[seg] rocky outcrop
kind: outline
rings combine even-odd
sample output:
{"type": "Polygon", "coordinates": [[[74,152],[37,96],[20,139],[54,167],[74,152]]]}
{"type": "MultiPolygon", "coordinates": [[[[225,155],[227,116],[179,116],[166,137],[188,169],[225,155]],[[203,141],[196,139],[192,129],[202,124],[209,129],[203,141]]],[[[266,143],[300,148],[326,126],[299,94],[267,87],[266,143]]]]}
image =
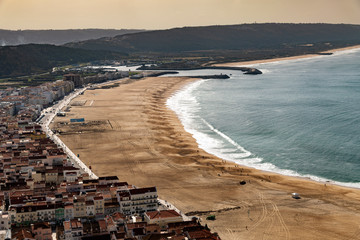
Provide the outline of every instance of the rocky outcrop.
{"type": "Polygon", "coordinates": [[[254,75],[261,74],[263,73],[259,70],[255,68],[249,68],[249,70],[244,72],[244,74],[251,74],[254,75]]]}

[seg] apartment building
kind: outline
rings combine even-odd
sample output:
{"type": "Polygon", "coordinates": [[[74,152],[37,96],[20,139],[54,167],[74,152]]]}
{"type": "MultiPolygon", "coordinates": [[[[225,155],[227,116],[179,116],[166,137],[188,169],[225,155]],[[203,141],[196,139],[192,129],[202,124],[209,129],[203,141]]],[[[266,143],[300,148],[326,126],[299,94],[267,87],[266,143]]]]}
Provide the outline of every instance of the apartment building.
{"type": "Polygon", "coordinates": [[[125,190],[118,190],[117,195],[118,201],[120,205],[120,212],[121,212],[127,215],[134,214],[142,214],[149,211],[156,211],[158,207],[158,202],[157,198],[158,198],[156,187],[149,187],[147,188],[136,188],[125,190]]]}

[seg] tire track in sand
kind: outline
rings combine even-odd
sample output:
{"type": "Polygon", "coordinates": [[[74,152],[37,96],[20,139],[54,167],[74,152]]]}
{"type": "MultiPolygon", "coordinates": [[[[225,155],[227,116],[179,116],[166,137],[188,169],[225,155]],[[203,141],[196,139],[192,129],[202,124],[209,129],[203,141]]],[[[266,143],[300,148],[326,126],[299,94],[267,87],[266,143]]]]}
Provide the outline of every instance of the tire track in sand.
{"type": "Polygon", "coordinates": [[[290,232],[277,206],[273,201],[269,200],[265,200],[262,192],[258,192],[259,200],[261,208],[261,215],[257,222],[248,228],[250,233],[256,229],[262,225],[265,230],[263,231],[262,236],[254,235],[249,238],[255,240],[262,239],[264,240],[269,239],[273,239],[275,232],[278,237],[280,237],[280,233],[283,233],[284,237],[281,237],[281,239],[286,239],[286,240],[290,239],[290,232]]]}
{"type": "Polygon", "coordinates": [[[359,225],[356,231],[348,238],[345,240],[353,240],[360,239],[360,225],[359,225]]]}

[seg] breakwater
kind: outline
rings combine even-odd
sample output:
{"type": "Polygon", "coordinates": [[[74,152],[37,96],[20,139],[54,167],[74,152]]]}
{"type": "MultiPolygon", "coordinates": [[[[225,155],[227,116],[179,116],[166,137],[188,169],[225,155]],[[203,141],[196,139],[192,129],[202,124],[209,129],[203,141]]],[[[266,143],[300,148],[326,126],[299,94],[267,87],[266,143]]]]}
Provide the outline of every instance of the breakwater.
{"type": "MultiPolygon", "coordinates": [[[[180,67],[172,66],[173,70],[205,70],[209,69],[224,70],[230,70],[241,71],[245,74],[257,75],[262,73],[259,69],[247,67],[226,67],[220,66],[222,67],[216,66],[212,66],[192,67],[180,67]]],[[[170,70],[165,67],[157,66],[142,66],[138,68],[136,69],[138,70],[170,70]]]]}

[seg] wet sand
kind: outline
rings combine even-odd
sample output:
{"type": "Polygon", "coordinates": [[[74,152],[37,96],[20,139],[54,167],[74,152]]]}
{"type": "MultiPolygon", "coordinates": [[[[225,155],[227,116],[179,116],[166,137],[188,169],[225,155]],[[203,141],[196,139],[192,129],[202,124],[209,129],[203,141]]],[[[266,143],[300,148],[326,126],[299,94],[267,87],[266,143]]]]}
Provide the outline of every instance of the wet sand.
{"type": "Polygon", "coordinates": [[[214,231],[218,232],[223,240],[251,239],[360,239],[360,190],[348,188],[260,171],[224,161],[199,149],[195,140],[189,133],[185,132],[175,113],[166,107],[166,99],[187,84],[197,80],[178,77],[167,78],[148,78],[109,89],[89,90],[73,100],[71,110],[66,117],[56,117],[55,124],[64,132],[60,137],[87,165],[91,165],[93,170],[98,176],[107,175],[116,175],[122,180],[142,187],[157,186],[159,197],[168,200],[185,213],[194,212],[214,231]],[[59,125],[58,121],[66,122],[75,117],[85,117],[86,124],[59,125]],[[299,192],[302,198],[297,200],[291,197],[292,192],[299,192]],[[216,221],[205,221],[209,214],[216,215],[216,221]],[[246,181],[246,185],[240,185],[239,181],[246,181]]]}

